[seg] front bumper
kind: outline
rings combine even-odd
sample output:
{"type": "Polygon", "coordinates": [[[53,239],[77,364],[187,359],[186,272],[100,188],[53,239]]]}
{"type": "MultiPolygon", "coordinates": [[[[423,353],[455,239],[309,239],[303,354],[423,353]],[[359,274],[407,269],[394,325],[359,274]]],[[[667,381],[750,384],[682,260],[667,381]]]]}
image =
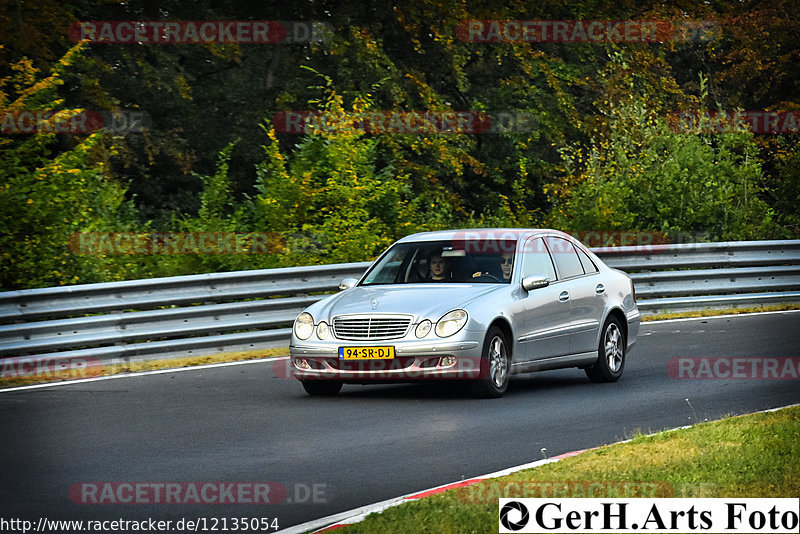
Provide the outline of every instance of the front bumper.
{"type": "Polygon", "coordinates": [[[641,315],[638,307],[635,307],[626,313],[626,317],[628,325],[628,336],[626,350],[630,350],[637,341],[641,322],[641,315]]]}
{"type": "Polygon", "coordinates": [[[292,376],[300,380],[339,380],[356,383],[386,381],[405,381],[451,379],[475,379],[480,377],[481,341],[467,339],[393,340],[378,342],[358,342],[338,340],[303,342],[293,338],[290,347],[290,368],[292,376]],[[390,360],[339,360],[339,347],[357,346],[362,347],[392,345],[395,349],[395,358],[390,360]]]}

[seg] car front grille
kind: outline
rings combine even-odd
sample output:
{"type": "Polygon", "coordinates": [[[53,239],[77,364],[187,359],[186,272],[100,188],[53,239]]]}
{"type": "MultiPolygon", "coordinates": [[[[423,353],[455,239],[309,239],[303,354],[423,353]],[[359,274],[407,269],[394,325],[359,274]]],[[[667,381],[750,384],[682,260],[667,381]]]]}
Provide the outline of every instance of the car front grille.
{"type": "Polygon", "coordinates": [[[333,323],[334,334],[337,338],[347,340],[381,340],[401,338],[405,335],[411,323],[411,316],[403,315],[351,315],[335,317],[333,323]]]}

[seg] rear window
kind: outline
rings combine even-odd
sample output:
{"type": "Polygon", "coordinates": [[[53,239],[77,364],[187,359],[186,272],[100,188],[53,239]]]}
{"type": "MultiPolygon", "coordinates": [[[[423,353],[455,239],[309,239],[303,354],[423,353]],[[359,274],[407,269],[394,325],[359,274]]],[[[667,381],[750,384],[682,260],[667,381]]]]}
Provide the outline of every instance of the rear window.
{"type": "Polygon", "coordinates": [[[598,269],[591,259],[580,247],[576,247],[577,252],[584,271],[585,273],[589,273],[598,272],[598,269]]]}
{"type": "Polygon", "coordinates": [[[579,257],[575,248],[571,242],[565,239],[557,237],[546,237],[548,247],[556,264],[559,276],[562,279],[577,276],[584,274],[584,270],[579,257]]]}

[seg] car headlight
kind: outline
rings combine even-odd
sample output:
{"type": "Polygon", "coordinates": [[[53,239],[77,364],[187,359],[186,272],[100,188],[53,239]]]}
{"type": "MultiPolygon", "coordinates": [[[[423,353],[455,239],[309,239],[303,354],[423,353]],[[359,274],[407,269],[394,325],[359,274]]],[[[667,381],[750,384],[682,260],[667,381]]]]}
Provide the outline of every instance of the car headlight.
{"type": "Polygon", "coordinates": [[[429,333],[432,328],[432,324],[430,320],[425,319],[419,323],[415,331],[416,338],[423,338],[429,333]]]}
{"type": "Polygon", "coordinates": [[[435,332],[440,337],[448,337],[453,335],[463,328],[467,321],[468,315],[466,311],[462,309],[459,309],[449,312],[440,318],[436,325],[435,332]]]}
{"type": "Polygon", "coordinates": [[[323,321],[318,324],[317,329],[317,337],[321,340],[327,339],[329,335],[330,330],[328,324],[323,321]]]}
{"type": "Polygon", "coordinates": [[[298,339],[305,340],[309,338],[312,335],[314,326],[313,323],[313,318],[308,312],[302,312],[296,319],[294,325],[294,331],[295,335],[298,339]]]}

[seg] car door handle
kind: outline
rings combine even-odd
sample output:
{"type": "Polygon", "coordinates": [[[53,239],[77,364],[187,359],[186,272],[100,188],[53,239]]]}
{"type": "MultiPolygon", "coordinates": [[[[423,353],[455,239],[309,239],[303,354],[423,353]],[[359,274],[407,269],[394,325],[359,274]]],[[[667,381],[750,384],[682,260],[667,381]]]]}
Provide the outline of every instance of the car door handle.
{"type": "Polygon", "coordinates": [[[566,291],[562,291],[559,296],[559,300],[563,302],[567,301],[569,298],[569,293],[566,291]]]}
{"type": "Polygon", "coordinates": [[[605,290],[605,288],[603,284],[598,284],[596,287],[596,293],[598,294],[602,294],[605,290]]]}

